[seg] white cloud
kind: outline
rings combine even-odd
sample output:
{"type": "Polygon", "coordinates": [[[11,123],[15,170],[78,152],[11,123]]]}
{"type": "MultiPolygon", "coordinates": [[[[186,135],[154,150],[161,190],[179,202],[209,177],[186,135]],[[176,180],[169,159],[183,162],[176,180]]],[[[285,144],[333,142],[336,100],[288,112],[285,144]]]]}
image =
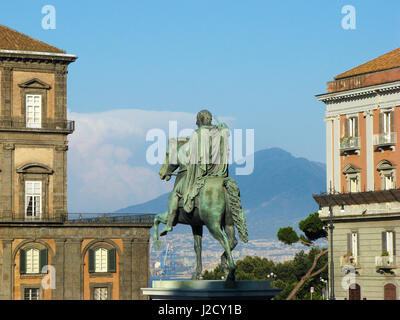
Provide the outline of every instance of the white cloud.
{"type": "MultiPolygon", "coordinates": [[[[165,131],[168,138],[168,120],[174,120],[178,122],[178,131],[187,128],[194,128],[196,115],[190,113],[162,111],[150,111],[134,109],[126,109],[86,114],[73,112],[68,112],[68,118],[75,121],[75,132],[69,136],[68,167],[68,206],[70,212],[111,212],[130,205],[145,202],[171,190],[173,182],[160,181],[158,174],[160,165],[152,166],[146,163],[145,152],[151,143],[146,142],[146,134],[149,129],[159,128],[165,131]]],[[[231,120],[224,118],[227,123],[231,120]]]]}

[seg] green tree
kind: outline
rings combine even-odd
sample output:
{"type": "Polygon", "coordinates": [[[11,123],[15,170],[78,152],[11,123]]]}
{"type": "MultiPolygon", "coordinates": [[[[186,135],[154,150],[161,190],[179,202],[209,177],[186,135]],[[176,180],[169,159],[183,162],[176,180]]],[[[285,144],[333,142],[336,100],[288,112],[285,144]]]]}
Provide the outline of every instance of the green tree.
{"type": "Polygon", "coordinates": [[[318,212],[317,212],[311,214],[299,223],[299,229],[305,234],[299,236],[291,226],[280,228],[277,234],[279,240],[287,245],[291,245],[299,241],[303,244],[312,248],[309,254],[305,256],[304,252],[296,255],[295,260],[296,267],[295,270],[295,276],[298,277],[302,275],[300,279],[290,292],[286,299],[290,300],[296,297],[299,292],[300,297],[308,294],[304,292],[304,288],[311,287],[310,283],[313,283],[315,277],[325,270],[328,266],[327,257],[328,250],[319,247],[314,243],[319,239],[323,239],[327,240],[327,232],[325,231],[324,224],[319,217],[318,212]],[[309,260],[307,264],[307,259],[312,259],[311,267],[309,265],[310,260],[309,260]]]}

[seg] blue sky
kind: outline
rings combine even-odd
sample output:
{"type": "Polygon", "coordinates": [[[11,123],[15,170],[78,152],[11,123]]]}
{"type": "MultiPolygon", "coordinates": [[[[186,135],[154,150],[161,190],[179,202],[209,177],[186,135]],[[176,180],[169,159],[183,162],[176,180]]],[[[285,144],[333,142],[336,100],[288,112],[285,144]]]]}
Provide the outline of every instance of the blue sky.
{"type": "MultiPolygon", "coordinates": [[[[74,115],[100,113],[124,109],[194,113],[206,107],[217,115],[236,119],[231,124],[236,128],[255,128],[255,150],[271,147],[280,147],[295,155],[325,163],[324,105],[317,101],[313,95],[325,92],[325,84],[336,75],[400,46],[400,4],[399,0],[373,1],[264,1],[187,1],[97,1],[16,0],[0,2],[0,23],[78,55],[79,59],[70,66],[68,85],[68,108],[74,115]],[[343,15],[340,11],[344,5],[353,5],[356,10],[356,30],[345,30],[340,26],[343,15]],[[51,4],[56,8],[56,30],[42,30],[42,6],[51,4]]],[[[130,155],[129,164],[135,156],[130,155]]]]}

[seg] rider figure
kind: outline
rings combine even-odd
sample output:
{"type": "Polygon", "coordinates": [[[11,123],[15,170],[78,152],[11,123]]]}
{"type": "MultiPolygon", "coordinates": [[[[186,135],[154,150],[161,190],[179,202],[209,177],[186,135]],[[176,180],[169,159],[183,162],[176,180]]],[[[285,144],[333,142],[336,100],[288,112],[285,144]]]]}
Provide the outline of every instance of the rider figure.
{"type": "Polygon", "coordinates": [[[228,127],[224,124],[212,125],[212,114],[207,110],[203,110],[198,113],[196,122],[198,129],[194,131],[189,140],[188,144],[184,145],[178,154],[180,160],[186,165],[187,171],[182,178],[175,182],[175,187],[169,198],[169,211],[168,220],[166,226],[160,235],[162,236],[171,230],[178,211],[178,205],[179,199],[183,197],[183,208],[188,213],[192,212],[194,207],[194,199],[198,194],[200,189],[204,184],[206,177],[215,176],[228,177],[228,163],[229,147],[228,140],[229,132],[228,127]]]}

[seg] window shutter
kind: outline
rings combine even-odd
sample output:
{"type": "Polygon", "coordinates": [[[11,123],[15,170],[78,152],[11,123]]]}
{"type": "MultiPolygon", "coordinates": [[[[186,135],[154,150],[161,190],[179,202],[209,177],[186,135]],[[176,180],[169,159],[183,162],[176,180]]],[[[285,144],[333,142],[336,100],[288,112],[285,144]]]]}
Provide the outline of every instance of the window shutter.
{"type": "Polygon", "coordinates": [[[385,113],[381,112],[379,114],[379,133],[382,134],[384,133],[384,114],[385,113]]]}
{"type": "Polygon", "coordinates": [[[394,132],[394,111],[391,111],[390,114],[390,131],[391,133],[394,132]]]}
{"type": "Polygon", "coordinates": [[[114,248],[108,250],[108,272],[116,272],[116,249],[114,248]]]}
{"type": "Polygon", "coordinates": [[[355,129],[354,136],[357,137],[359,136],[358,130],[358,126],[359,118],[358,116],[354,118],[355,120],[354,119],[355,123],[355,129]]]}
{"type": "Polygon", "coordinates": [[[393,254],[395,257],[396,253],[396,233],[397,232],[393,231],[393,254]]]}
{"type": "Polygon", "coordinates": [[[352,253],[352,235],[353,234],[349,233],[347,235],[347,253],[353,254],[352,253]]]}
{"type": "Polygon", "coordinates": [[[20,274],[25,274],[26,272],[26,251],[22,249],[20,251],[20,274]]]}
{"type": "Polygon", "coordinates": [[[95,272],[95,260],[94,251],[91,249],[89,249],[88,252],[89,258],[88,256],[89,264],[89,273],[91,273],[95,272]]]}
{"type": "Polygon", "coordinates": [[[345,119],[344,130],[344,137],[347,137],[345,138],[349,137],[349,131],[350,119],[345,118],[347,119],[345,119]]]}
{"type": "Polygon", "coordinates": [[[42,271],[44,267],[44,266],[48,265],[48,250],[46,249],[42,249],[41,251],[40,249],[39,260],[39,264],[40,268],[39,273],[47,273],[48,271],[47,269],[46,272],[44,272],[42,271]]]}
{"type": "Polygon", "coordinates": [[[357,255],[360,256],[360,243],[359,234],[357,231],[357,255]]]}
{"type": "Polygon", "coordinates": [[[383,231],[382,234],[382,253],[386,251],[387,251],[387,242],[386,235],[386,231],[383,231]]]}

